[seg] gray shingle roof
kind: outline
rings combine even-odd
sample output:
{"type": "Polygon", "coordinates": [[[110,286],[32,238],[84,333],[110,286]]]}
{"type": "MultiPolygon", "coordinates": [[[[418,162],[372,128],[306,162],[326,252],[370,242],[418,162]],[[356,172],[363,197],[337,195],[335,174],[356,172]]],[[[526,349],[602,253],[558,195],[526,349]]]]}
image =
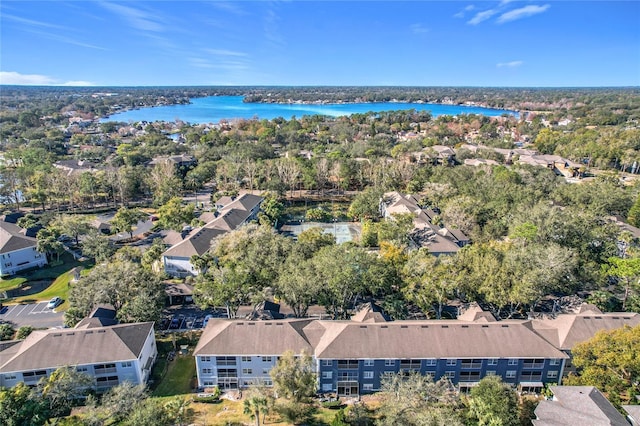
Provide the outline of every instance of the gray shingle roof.
{"type": "Polygon", "coordinates": [[[18,250],[31,247],[36,247],[37,241],[35,238],[24,235],[22,228],[11,223],[0,221],[0,254],[9,253],[18,250]]]}
{"type": "Polygon", "coordinates": [[[149,334],[153,332],[153,321],[144,323],[122,324],[108,327],[99,327],[84,329],[68,329],[38,330],[33,332],[22,342],[5,350],[0,353],[0,372],[23,371],[37,369],[56,368],[68,365],[79,365],[137,359],[149,334]]]}
{"type": "Polygon", "coordinates": [[[554,395],[554,399],[541,401],[535,410],[537,419],[532,421],[535,426],[571,426],[578,425],[601,426],[630,426],[625,419],[605,397],[595,388],[591,386],[552,386],[550,388],[554,395]]]}
{"type": "Polygon", "coordinates": [[[210,320],[195,351],[195,355],[222,354],[232,355],[279,354],[287,350],[298,352],[305,350],[319,358],[361,359],[366,358],[510,358],[533,358],[537,357],[562,358],[568,357],[524,325],[524,321],[504,321],[493,323],[471,323],[467,321],[412,321],[370,322],[298,320],[262,321],[210,320]]]}

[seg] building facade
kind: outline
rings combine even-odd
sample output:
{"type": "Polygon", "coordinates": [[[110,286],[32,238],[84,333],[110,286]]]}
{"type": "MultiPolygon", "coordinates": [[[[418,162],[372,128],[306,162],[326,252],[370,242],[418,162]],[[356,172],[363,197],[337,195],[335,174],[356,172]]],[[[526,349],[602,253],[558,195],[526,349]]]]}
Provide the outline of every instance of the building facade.
{"type": "Polygon", "coordinates": [[[241,388],[257,382],[271,384],[269,372],[281,354],[288,350],[312,355],[318,375],[318,391],[333,392],[341,396],[353,396],[379,391],[384,375],[412,371],[431,376],[435,381],[445,376],[462,391],[468,390],[488,375],[497,375],[523,392],[539,392],[547,385],[559,385],[571,353],[565,346],[590,338],[597,330],[640,323],[640,314],[601,314],[596,316],[611,317],[610,321],[592,322],[593,311],[562,315],[550,320],[509,320],[497,321],[488,313],[476,308],[468,310],[456,320],[387,321],[382,314],[369,308],[360,312],[349,321],[330,321],[298,319],[260,321],[215,319],[209,322],[194,352],[199,387],[218,386],[223,389],[241,388]]]}
{"type": "Polygon", "coordinates": [[[98,321],[88,321],[73,329],[35,330],[23,341],[4,342],[0,347],[0,387],[12,387],[21,382],[33,387],[43,378],[47,377],[60,367],[71,366],[95,379],[95,391],[104,392],[112,387],[125,382],[142,385],[148,381],[152,367],[157,357],[157,351],[153,322],[100,326],[98,321]]]}
{"type": "Polygon", "coordinates": [[[37,251],[37,242],[36,238],[26,236],[24,230],[18,226],[11,223],[0,221],[0,275],[13,275],[20,271],[36,267],[41,267],[47,264],[46,255],[37,251]]]}

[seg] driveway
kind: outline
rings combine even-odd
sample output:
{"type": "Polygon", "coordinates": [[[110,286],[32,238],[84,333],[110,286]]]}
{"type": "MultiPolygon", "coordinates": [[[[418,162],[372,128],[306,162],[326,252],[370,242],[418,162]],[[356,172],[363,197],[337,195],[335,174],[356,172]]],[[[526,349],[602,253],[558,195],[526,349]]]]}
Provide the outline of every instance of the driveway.
{"type": "Polygon", "coordinates": [[[30,304],[6,305],[0,312],[0,322],[7,323],[11,323],[17,328],[22,326],[29,325],[35,328],[49,328],[63,326],[63,313],[46,307],[48,302],[38,302],[40,303],[30,304]]]}

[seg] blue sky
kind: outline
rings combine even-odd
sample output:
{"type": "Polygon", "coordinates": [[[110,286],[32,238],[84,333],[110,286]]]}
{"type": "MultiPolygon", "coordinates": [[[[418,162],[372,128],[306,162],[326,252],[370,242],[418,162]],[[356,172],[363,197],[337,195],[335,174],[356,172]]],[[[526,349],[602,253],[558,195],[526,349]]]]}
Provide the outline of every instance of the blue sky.
{"type": "Polygon", "coordinates": [[[149,1],[50,1],[4,0],[0,3],[0,84],[93,85],[395,85],[452,86],[640,86],[640,1],[400,1],[149,1]]]}

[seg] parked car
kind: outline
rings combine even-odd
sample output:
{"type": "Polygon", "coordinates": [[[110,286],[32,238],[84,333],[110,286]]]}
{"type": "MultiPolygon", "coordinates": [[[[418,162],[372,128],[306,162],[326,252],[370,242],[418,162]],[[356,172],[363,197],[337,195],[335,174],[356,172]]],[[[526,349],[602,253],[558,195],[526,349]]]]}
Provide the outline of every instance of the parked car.
{"type": "Polygon", "coordinates": [[[203,323],[203,328],[207,326],[208,321],[212,318],[213,318],[213,315],[209,314],[205,316],[203,323]]]}
{"type": "Polygon", "coordinates": [[[48,302],[47,307],[49,309],[53,309],[62,303],[62,299],[59,297],[54,297],[48,302]]]}

